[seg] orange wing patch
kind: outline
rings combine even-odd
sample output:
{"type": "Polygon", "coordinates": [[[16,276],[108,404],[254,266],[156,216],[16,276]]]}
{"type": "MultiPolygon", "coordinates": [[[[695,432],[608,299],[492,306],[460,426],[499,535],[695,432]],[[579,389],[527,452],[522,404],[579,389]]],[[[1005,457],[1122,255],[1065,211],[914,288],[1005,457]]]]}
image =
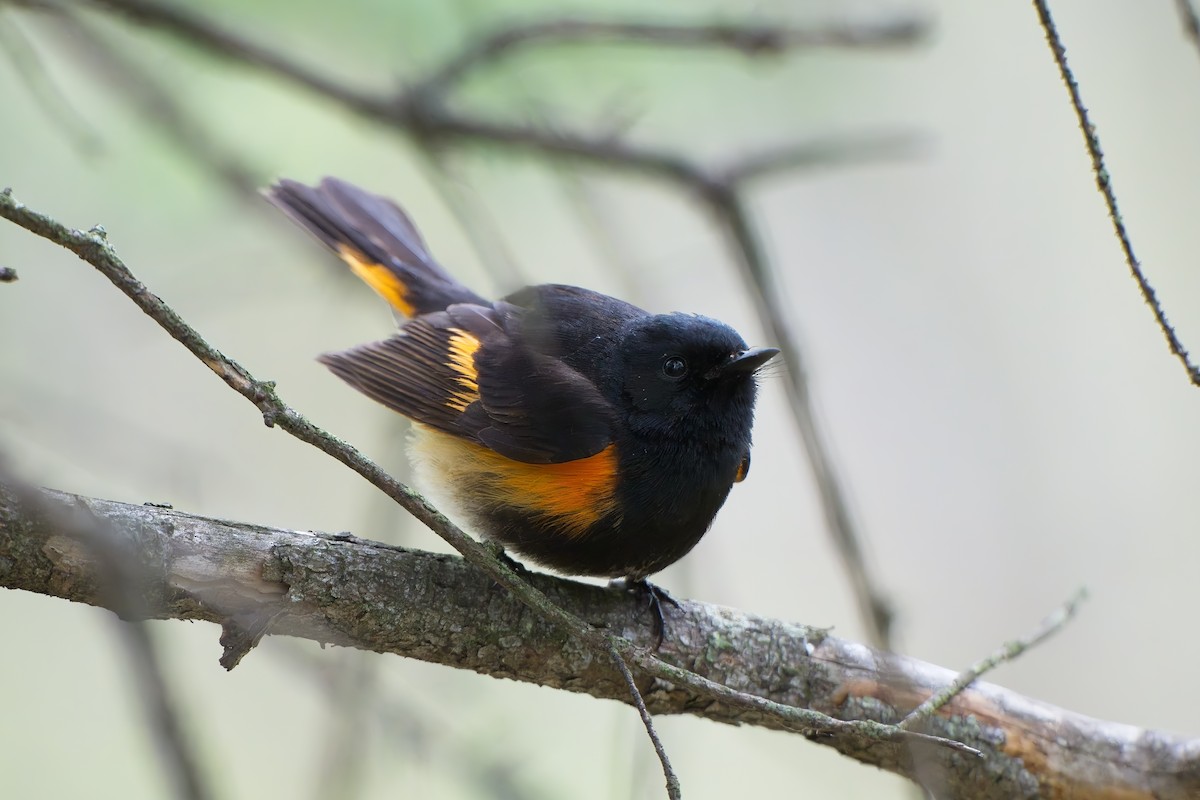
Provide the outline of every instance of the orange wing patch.
{"type": "Polygon", "coordinates": [[[411,453],[426,486],[433,494],[459,508],[465,517],[480,520],[482,508],[490,505],[512,508],[551,518],[571,538],[584,537],[590,527],[615,509],[618,459],[615,446],[611,445],[591,457],[555,464],[530,464],[509,459],[484,446],[419,425],[418,434],[412,442],[411,453]]]}
{"type": "Polygon", "coordinates": [[[408,317],[414,316],[415,310],[408,299],[407,287],[392,270],[383,265],[370,260],[361,252],[345,244],[337,244],[337,253],[348,265],[354,274],[362,280],[398,311],[408,317]]]}
{"type": "Polygon", "coordinates": [[[474,362],[474,355],[481,345],[480,340],[463,330],[456,328],[449,328],[451,335],[448,342],[449,351],[447,365],[457,374],[456,378],[459,388],[452,391],[445,404],[449,407],[462,412],[475,401],[479,400],[478,375],[474,362]]]}

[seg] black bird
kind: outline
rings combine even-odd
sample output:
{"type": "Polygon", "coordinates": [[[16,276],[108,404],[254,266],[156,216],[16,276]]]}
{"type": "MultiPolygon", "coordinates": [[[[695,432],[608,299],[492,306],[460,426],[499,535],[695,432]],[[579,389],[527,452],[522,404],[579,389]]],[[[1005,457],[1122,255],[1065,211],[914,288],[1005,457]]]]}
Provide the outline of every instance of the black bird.
{"type": "Polygon", "coordinates": [[[719,321],[689,313],[652,314],[618,299],[574,286],[538,284],[491,302],[461,284],[433,260],[413,223],[396,204],[340,180],[326,177],[316,188],[285,179],[267,191],[268,199],[337,254],[407,320],[391,338],[320,357],[335,374],[366,395],[415,421],[410,450],[420,486],[453,518],[529,560],[564,574],[642,580],[688,554],[708,529],[734,483],[744,480],[749,468],[757,370],[779,352],[773,348],[749,348],[737,332],[719,321]]]}

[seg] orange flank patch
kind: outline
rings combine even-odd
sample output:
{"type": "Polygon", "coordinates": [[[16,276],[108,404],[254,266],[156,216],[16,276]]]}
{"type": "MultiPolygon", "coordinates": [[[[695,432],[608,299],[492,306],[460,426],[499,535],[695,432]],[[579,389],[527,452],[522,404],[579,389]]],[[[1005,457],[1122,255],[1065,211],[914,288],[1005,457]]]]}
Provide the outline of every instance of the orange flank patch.
{"type": "Polygon", "coordinates": [[[458,508],[463,517],[478,519],[475,511],[487,506],[504,506],[554,519],[568,536],[574,538],[584,536],[591,526],[615,508],[618,461],[615,446],[610,446],[590,457],[557,464],[530,464],[509,459],[484,446],[419,425],[410,450],[424,486],[432,494],[458,508]]]}
{"type": "Polygon", "coordinates": [[[748,474],[750,466],[750,458],[747,454],[740,463],[734,477],[734,482],[737,483],[744,481],[748,474]]]}
{"type": "Polygon", "coordinates": [[[449,407],[461,412],[465,411],[469,405],[479,399],[478,374],[474,362],[474,355],[481,345],[478,339],[461,329],[450,328],[451,335],[448,342],[449,350],[447,365],[457,374],[456,378],[459,388],[452,391],[445,404],[449,407]]]}
{"type": "Polygon", "coordinates": [[[356,276],[362,280],[398,311],[408,317],[414,316],[415,310],[407,298],[407,288],[397,275],[385,266],[367,259],[364,254],[345,244],[340,244],[337,249],[339,255],[348,265],[356,276]]]}

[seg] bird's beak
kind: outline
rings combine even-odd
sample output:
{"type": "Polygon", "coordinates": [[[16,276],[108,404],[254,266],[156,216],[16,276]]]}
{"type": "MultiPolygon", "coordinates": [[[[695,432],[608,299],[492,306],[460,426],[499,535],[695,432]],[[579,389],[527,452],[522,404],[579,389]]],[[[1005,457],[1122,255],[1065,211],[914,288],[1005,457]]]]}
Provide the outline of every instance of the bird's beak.
{"type": "Polygon", "coordinates": [[[729,359],[721,365],[721,373],[744,373],[753,372],[780,353],[780,349],[769,347],[761,347],[750,349],[731,355],[729,359]]]}

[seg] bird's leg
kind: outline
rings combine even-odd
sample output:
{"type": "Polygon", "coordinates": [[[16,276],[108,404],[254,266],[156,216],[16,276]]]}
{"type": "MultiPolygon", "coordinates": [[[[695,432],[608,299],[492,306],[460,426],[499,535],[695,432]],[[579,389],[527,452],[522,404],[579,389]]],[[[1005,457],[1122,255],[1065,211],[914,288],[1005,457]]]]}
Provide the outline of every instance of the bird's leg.
{"type": "Polygon", "coordinates": [[[495,557],[519,575],[523,576],[529,573],[528,568],[508,555],[503,545],[493,539],[481,538],[481,542],[488,551],[495,557]]]}
{"type": "Polygon", "coordinates": [[[638,595],[644,595],[648,606],[652,613],[652,631],[654,642],[654,650],[658,650],[662,645],[665,629],[665,623],[664,604],[679,608],[681,604],[663,589],[643,578],[630,578],[613,580],[610,585],[619,586],[638,595]]]}

